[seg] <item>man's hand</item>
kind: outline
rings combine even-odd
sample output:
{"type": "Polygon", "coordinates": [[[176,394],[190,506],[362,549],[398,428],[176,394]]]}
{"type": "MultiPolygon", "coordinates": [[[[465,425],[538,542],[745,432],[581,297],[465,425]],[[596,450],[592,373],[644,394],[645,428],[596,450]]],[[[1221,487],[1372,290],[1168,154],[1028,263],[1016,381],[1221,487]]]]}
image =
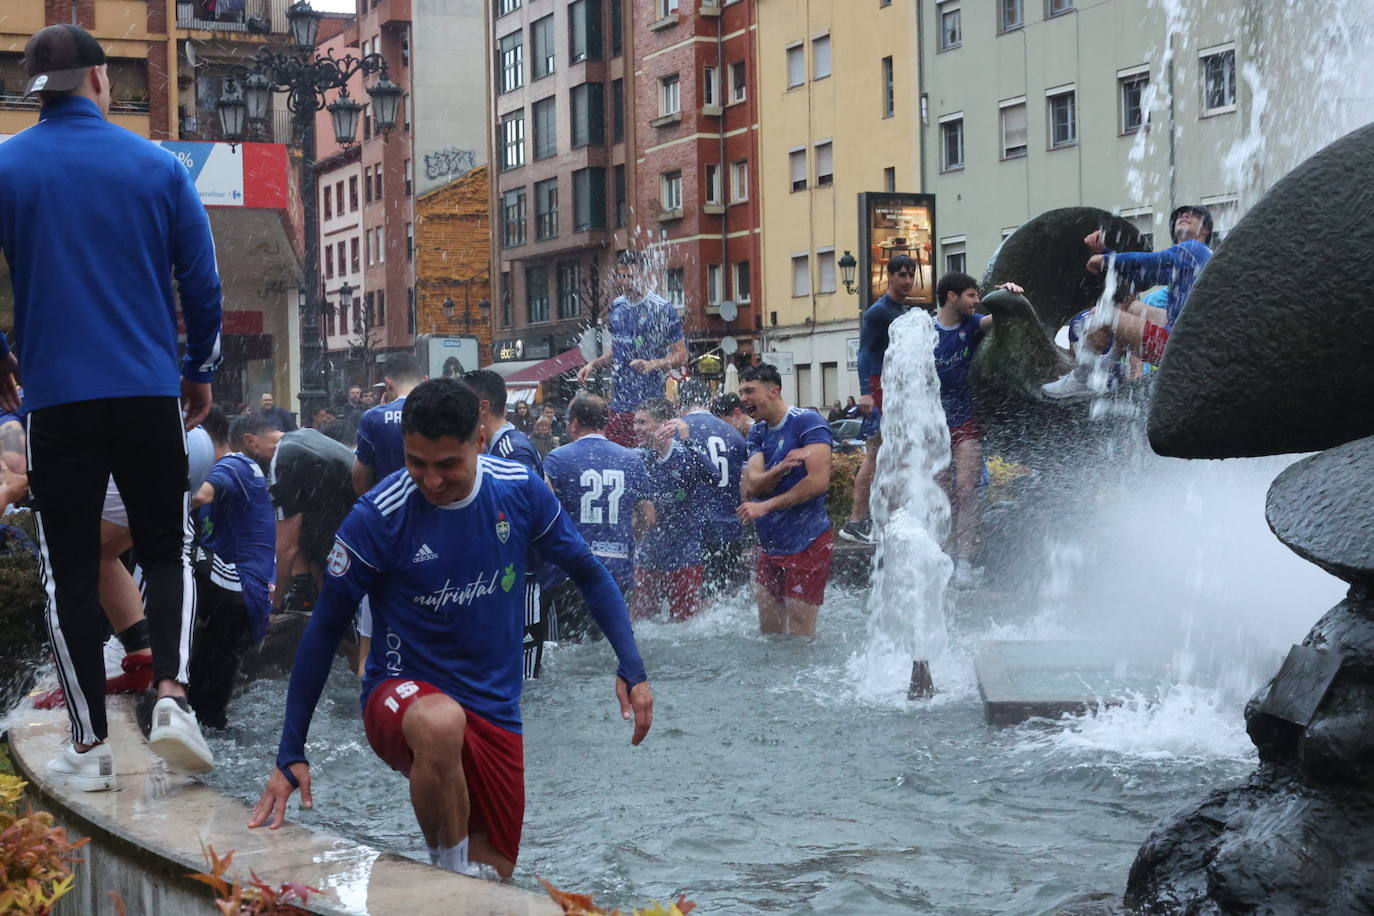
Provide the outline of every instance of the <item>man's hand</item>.
{"type": "Polygon", "coordinates": [[[1013,282],[1008,281],[996,287],[996,289],[1004,290],[1019,295],[1024,294],[1024,289],[1017,284],[1013,282]]]}
{"type": "MultiPolygon", "coordinates": [[[[277,829],[283,824],[288,801],[294,789],[280,768],[274,768],[270,777],[247,825],[250,829],[261,826],[271,818],[270,829],[277,829]]],[[[296,777],[301,792],[302,806],[306,808],[313,808],[313,799],[311,788],[309,765],[303,762],[297,762],[289,765],[290,772],[296,777]]]]}
{"type": "Polygon", "coordinates": [[[861,394],[857,402],[857,406],[860,414],[866,417],[870,415],[876,406],[872,394],[861,394]]]}
{"type": "Polygon", "coordinates": [[[577,370],[577,381],[583,385],[595,370],[595,361],[586,363],[577,370]]]}
{"type": "Polygon", "coordinates": [[[12,413],[17,412],[20,406],[20,400],[18,388],[21,383],[19,364],[15,356],[11,351],[0,362],[0,408],[12,413]]]}
{"type": "Polygon", "coordinates": [[[206,418],[212,404],[211,387],[210,383],[201,383],[192,381],[183,377],[181,381],[181,399],[183,410],[185,411],[184,428],[188,431],[198,425],[206,418]]]}
{"type": "Polygon", "coordinates": [[[641,359],[630,360],[629,367],[633,370],[642,373],[647,373],[655,371],[650,360],[641,359]]]}
{"type": "Polygon", "coordinates": [[[1102,273],[1104,269],[1106,259],[1105,255],[1099,254],[1094,254],[1088,261],[1086,267],[1087,271],[1096,274],[1102,273]]]}
{"type": "Polygon", "coordinates": [[[616,677],[616,691],[623,719],[629,720],[633,714],[634,730],[631,742],[633,746],[639,745],[651,729],[652,722],[653,698],[651,689],[647,681],[641,682],[628,689],[624,678],[616,677]]]}
{"type": "Polygon", "coordinates": [[[1092,252],[1100,254],[1106,250],[1104,231],[1100,229],[1084,237],[1084,243],[1092,252]]]}
{"type": "Polygon", "coordinates": [[[675,437],[684,440],[690,439],[690,431],[685,421],[680,418],[674,418],[663,422],[656,437],[660,443],[666,442],[675,437]]]}
{"type": "Polygon", "coordinates": [[[736,511],[737,518],[742,522],[748,523],[753,522],[762,516],[767,513],[764,503],[759,501],[748,501],[741,504],[736,511]]]}

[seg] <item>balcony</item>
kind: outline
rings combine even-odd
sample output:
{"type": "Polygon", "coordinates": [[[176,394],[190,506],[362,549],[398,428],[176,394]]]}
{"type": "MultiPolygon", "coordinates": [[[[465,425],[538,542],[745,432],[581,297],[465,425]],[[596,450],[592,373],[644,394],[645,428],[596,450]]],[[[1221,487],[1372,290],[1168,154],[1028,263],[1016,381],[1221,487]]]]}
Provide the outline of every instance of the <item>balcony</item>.
{"type": "MultiPolygon", "coordinates": [[[[217,110],[201,107],[192,112],[182,112],[179,122],[179,140],[214,142],[228,142],[222,132],[217,110]]],[[[294,142],[294,123],[292,114],[283,107],[270,111],[267,122],[262,128],[245,138],[251,142],[290,144],[294,142]]]]}
{"type": "Polygon", "coordinates": [[[288,33],[288,25],[285,13],[290,0],[176,0],[176,24],[179,29],[266,35],[288,33]]]}

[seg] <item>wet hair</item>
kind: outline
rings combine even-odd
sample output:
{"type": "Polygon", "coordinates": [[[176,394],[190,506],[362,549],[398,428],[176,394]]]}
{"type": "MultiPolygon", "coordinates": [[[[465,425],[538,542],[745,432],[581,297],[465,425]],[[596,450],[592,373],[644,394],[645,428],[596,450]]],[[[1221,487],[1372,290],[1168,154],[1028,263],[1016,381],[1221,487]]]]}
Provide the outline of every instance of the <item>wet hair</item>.
{"type": "Polygon", "coordinates": [[[676,412],[671,402],[664,398],[648,398],[641,402],[636,409],[636,412],[642,412],[647,414],[655,420],[661,422],[671,419],[675,416],[676,412]]]}
{"type": "Polygon", "coordinates": [[[260,413],[242,415],[234,421],[230,430],[231,445],[242,442],[243,436],[250,435],[260,436],[278,428],[266,416],[260,413]]]}
{"type": "Polygon", "coordinates": [[[683,406],[704,406],[710,403],[711,397],[709,385],[701,379],[691,378],[684,381],[679,387],[678,391],[679,403],[683,406]]]}
{"type": "Polygon", "coordinates": [[[608,408],[605,400],[595,395],[587,395],[576,399],[568,406],[568,418],[570,422],[575,420],[584,428],[595,430],[604,430],[608,423],[608,408]]]}
{"type": "Polygon", "coordinates": [[[717,397],[712,403],[710,408],[713,415],[723,418],[731,417],[742,405],[738,395],[731,393],[726,393],[717,397]]]}
{"type": "Polygon", "coordinates": [[[417,386],[405,400],[401,421],[403,435],[414,433],[432,440],[449,437],[465,442],[472,440],[477,431],[479,419],[479,394],[471,385],[447,377],[425,381],[417,386]]]}
{"type": "Polygon", "coordinates": [[[914,274],[917,270],[916,262],[911,256],[903,254],[898,254],[889,259],[887,263],[887,270],[889,276],[893,275],[902,270],[909,270],[914,274]]]}
{"type": "Polygon", "coordinates": [[[488,400],[492,414],[504,414],[507,404],[507,393],[504,379],[497,373],[487,368],[467,371],[462,378],[462,382],[481,400],[488,400]]]}
{"type": "Polygon", "coordinates": [[[424,375],[419,360],[413,354],[402,353],[390,356],[384,366],[384,375],[392,380],[402,382],[420,382],[424,375]]]}
{"type": "Polygon", "coordinates": [[[936,307],[943,306],[947,299],[947,295],[952,292],[957,296],[961,295],[969,289],[978,287],[978,283],[973,277],[965,273],[956,272],[942,276],[937,285],[937,294],[936,307]]]}
{"type": "Polygon", "coordinates": [[[322,434],[343,444],[351,447],[356,446],[356,428],[345,419],[336,419],[327,423],[319,430],[322,434]]]}
{"type": "Polygon", "coordinates": [[[633,266],[637,267],[642,265],[644,261],[644,257],[643,253],[635,249],[627,249],[620,252],[616,258],[617,265],[633,266]]]}
{"type": "Polygon", "coordinates": [[[217,405],[212,405],[209,412],[201,424],[202,427],[215,445],[227,445],[229,440],[229,420],[223,410],[217,405]]]}
{"type": "Polygon", "coordinates": [[[746,367],[740,374],[740,382],[759,381],[771,386],[775,385],[781,387],[782,382],[780,374],[776,366],[766,363],[762,363],[758,365],[746,367]]]}

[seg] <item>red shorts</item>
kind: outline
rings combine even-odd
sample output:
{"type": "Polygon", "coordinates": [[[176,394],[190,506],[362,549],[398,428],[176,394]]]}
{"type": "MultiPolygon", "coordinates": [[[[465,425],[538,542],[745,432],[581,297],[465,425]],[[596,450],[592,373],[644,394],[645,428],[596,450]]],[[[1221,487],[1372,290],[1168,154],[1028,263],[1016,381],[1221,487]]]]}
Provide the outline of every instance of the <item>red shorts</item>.
{"type": "Polygon", "coordinates": [[[871,395],[874,405],[877,409],[881,410],[883,396],[881,382],[881,376],[869,376],[869,383],[871,395]]]}
{"type": "Polygon", "coordinates": [[[756,559],[755,575],[757,583],[776,600],[796,599],[813,606],[822,605],[833,552],[833,535],[828,529],[803,550],[795,554],[771,555],[759,552],[756,559]]]}
{"type": "Polygon", "coordinates": [[[699,565],[670,570],[658,570],[643,568],[635,568],[635,587],[630,599],[631,614],[633,619],[647,619],[657,615],[664,598],[668,598],[670,618],[676,622],[692,618],[698,612],[704,581],[704,566],[699,565]]]}
{"type": "Polygon", "coordinates": [[[950,436],[951,448],[957,447],[961,443],[968,440],[979,441],[981,432],[979,423],[976,416],[957,426],[950,427],[950,436]]]}
{"type": "MultiPolygon", "coordinates": [[[[514,863],[518,855],[524,811],[523,736],[496,725],[466,709],[466,723],[462,753],[462,761],[470,804],[468,828],[470,834],[485,833],[493,849],[514,863]]],[[[363,717],[367,738],[375,753],[392,768],[409,776],[414,756],[404,737],[402,721],[409,705],[421,697],[443,691],[424,681],[393,678],[379,683],[367,700],[363,717]]]]}
{"type": "Polygon", "coordinates": [[[1156,364],[1161,361],[1171,332],[1163,326],[1146,322],[1142,334],[1141,359],[1147,362],[1156,364]]]}
{"type": "Polygon", "coordinates": [[[610,441],[628,448],[636,448],[639,444],[634,427],[634,412],[609,411],[606,436],[610,441]]]}

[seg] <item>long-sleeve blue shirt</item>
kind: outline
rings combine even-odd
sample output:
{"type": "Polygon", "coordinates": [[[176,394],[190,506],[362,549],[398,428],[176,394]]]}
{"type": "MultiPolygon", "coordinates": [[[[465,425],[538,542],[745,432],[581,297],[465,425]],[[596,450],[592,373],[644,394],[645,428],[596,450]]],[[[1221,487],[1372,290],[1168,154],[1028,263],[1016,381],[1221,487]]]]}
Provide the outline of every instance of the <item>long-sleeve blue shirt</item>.
{"type": "Polygon", "coordinates": [[[906,308],[885,293],[864,312],[861,323],[858,362],[859,387],[861,395],[872,395],[870,379],[881,376],[885,355],[889,342],[889,329],[892,322],[905,313],[906,308]]]}
{"type": "Polygon", "coordinates": [[[1162,284],[1168,287],[1167,314],[1167,327],[1172,327],[1182,310],[1199,274],[1212,257],[1212,252],[1203,242],[1189,239],[1159,252],[1105,252],[1112,257],[1113,271],[1142,288],[1162,284]]]}
{"type": "MultiPolygon", "coordinates": [[[[9,264],[15,299],[15,323],[27,407],[31,410],[90,399],[179,395],[175,277],[186,329],[186,350],[179,375],[199,383],[211,381],[220,359],[221,289],[208,218],[187,169],[168,151],[104,119],[94,101],[73,95],[45,103],[38,123],[0,144],[0,246],[9,264]]],[[[0,334],[0,358],[10,349],[0,334]]]]}

